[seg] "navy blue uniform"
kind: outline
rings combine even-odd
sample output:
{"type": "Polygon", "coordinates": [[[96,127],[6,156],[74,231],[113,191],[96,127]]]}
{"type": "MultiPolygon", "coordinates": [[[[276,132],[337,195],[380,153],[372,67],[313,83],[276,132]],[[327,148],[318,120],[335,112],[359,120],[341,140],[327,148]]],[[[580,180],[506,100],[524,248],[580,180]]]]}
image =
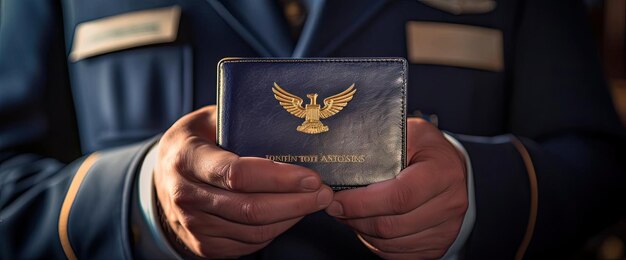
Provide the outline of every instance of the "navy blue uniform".
{"type": "MultiPolygon", "coordinates": [[[[527,253],[528,257],[566,252],[577,247],[584,237],[616,219],[623,204],[624,166],[624,134],[611,103],[594,49],[586,28],[582,6],[574,1],[518,0],[498,1],[494,10],[473,14],[452,14],[414,0],[377,0],[305,1],[310,11],[298,43],[292,40],[274,1],[160,0],[2,0],[0,7],[0,255],[1,259],[65,257],[64,247],[70,246],[78,258],[124,258],[153,256],[159,252],[142,231],[142,220],[132,217],[137,210],[137,172],[149,147],[175,120],[197,108],[215,103],[216,62],[225,57],[362,57],[366,56],[407,57],[406,25],[410,20],[478,26],[502,31],[502,70],[486,70],[457,65],[414,63],[409,64],[408,110],[438,115],[439,127],[454,134],[467,150],[472,161],[476,200],[476,222],[464,252],[468,258],[512,258],[526,234],[530,211],[529,167],[511,141],[517,135],[529,152],[538,182],[538,203],[536,225],[527,253]],[[107,51],[74,61],[70,57],[78,24],[123,14],[174,6],[180,7],[181,13],[175,40],[107,51]],[[87,163],[81,155],[95,154],[87,163]]],[[[305,219],[253,257],[281,258],[360,257],[372,256],[349,230],[320,213],[305,219]]]]}

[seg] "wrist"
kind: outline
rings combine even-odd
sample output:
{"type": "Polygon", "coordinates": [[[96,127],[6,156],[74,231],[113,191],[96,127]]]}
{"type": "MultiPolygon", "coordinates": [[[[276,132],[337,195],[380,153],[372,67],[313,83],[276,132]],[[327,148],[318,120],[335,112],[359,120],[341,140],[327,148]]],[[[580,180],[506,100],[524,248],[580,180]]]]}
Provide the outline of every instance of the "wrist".
{"type": "Polygon", "coordinates": [[[166,239],[173,248],[186,259],[189,258],[198,258],[198,256],[193,253],[184,243],[172,228],[168,222],[167,218],[164,213],[163,209],[159,200],[157,198],[155,205],[157,213],[159,224],[164,234],[166,239]]]}
{"type": "Polygon", "coordinates": [[[138,216],[139,222],[144,223],[141,233],[141,243],[145,244],[144,248],[146,253],[139,258],[159,258],[182,259],[174,247],[174,243],[168,237],[167,229],[161,224],[162,220],[161,218],[162,210],[155,192],[154,179],[155,169],[158,159],[158,143],[151,147],[147,154],[144,158],[137,181],[138,216]]]}

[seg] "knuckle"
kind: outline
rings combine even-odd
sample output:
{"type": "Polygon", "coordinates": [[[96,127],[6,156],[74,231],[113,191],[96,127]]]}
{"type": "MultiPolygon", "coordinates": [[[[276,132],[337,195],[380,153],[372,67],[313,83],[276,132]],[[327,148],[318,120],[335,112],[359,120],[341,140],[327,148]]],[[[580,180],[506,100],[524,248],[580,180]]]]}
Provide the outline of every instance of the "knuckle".
{"type": "Polygon", "coordinates": [[[177,236],[178,237],[183,238],[184,235],[186,235],[186,231],[184,227],[182,227],[182,226],[178,220],[178,216],[171,215],[167,218],[166,222],[169,227],[177,236]]]}
{"type": "Polygon", "coordinates": [[[176,184],[178,185],[173,185],[170,189],[170,197],[174,205],[179,206],[177,207],[182,207],[186,205],[190,202],[191,202],[191,198],[190,197],[186,191],[187,190],[184,184],[176,184]]]}
{"type": "Polygon", "coordinates": [[[239,171],[235,170],[235,167],[230,163],[226,163],[220,171],[219,176],[221,176],[221,180],[225,188],[232,191],[242,191],[245,185],[243,183],[243,175],[238,173],[239,171]]]}
{"type": "Polygon", "coordinates": [[[386,239],[393,238],[397,233],[397,229],[396,221],[392,218],[388,217],[384,216],[386,217],[379,217],[375,219],[372,223],[372,228],[375,236],[386,239]]]}
{"type": "Polygon", "coordinates": [[[265,208],[262,203],[259,203],[247,202],[242,204],[241,209],[241,216],[244,221],[249,224],[264,224],[264,219],[263,217],[265,208]]]}
{"type": "Polygon", "coordinates": [[[456,213],[461,214],[459,215],[464,215],[466,212],[469,206],[469,202],[468,202],[467,198],[462,198],[457,204],[457,205],[455,208],[456,213]]]}
{"type": "Polygon", "coordinates": [[[255,227],[248,238],[249,242],[255,244],[260,244],[265,243],[271,241],[274,237],[274,233],[272,229],[270,227],[266,226],[258,226],[260,227],[255,227]]]}
{"type": "Polygon", "coordinates": [[[192,215],[186,214],[180,214],[179,218],[178,216],[178,221],[180,224],[182,226],[189,230],[190,230],[194,229],[192,227],[194,222],[194,218],[192,215]]]}
{"type": "Polygon", "coordinates": [[[216,166],[210,170],[212,174],[209,174],[209,181],[219,186],[224,189],[231,191],[242,191],[244,186],[241,174],[238,173],[237,166],[237,160],[232,160],[234,159],[229,157],[212,162],[216,166]]]}
{"type": "Polygon", "coordinates": [[[202,257],[211,258],[218,256],[215,253],[216,248],[213,247],[204,243],[199,243],[196,248],[196,254],[197,254],[202,257]]]}
{"type": "Polygon", "coordinates": [[[431,126],[431,123],[419,117],[411,117],[408,122],[408,124],[410,124],[412,128],[418,129],[422,129],[422,128],[431,126]]]}
{"type": "Polygon", "coordinates": [[[410,210],[410,204],[413,195],[410,189],[400,188],[391,193],[389,204],[393,214],[404,214],[410,210]]]}
{"type": "Polygon", "coordinates": [[[380,251],[386,253],[395,253],[399,252],[394,244],[389,241],[390,240],[384,239],[376,239],[378,240],[373,240],[367,241],[373,246],[380,251]]]}
{"type": "Polygon", "coordinates": [[[192,156],[188,149],[184,149],[179,151],[173,156],[172,168],[173,166],[174,171],[182,175],[187,175],[193,171],[193,167],[192,156]]]}
{"type": "Polygon", "coordinates": [[[168,146],[171,144],[176,143],[184,134],[183,128],[181,126],[182,124],[180,119],[174,123],[169,129],[167,129],[161,138],[159,142],[160,144],[165,145],[160,147],[168,146]]]}
{"type": "Polygon", "coordinates": [[[197,136],[193,135],[188,135],[190,136],[187,136],[182,140],[181,147],[196,147],[201,144],[205,142],[203,139],[197,136]]]}
{"type": "Polygon", "coordinates": [[[203,143],[202,139],[196,136],[189,136],[178,142],[173,148],[175,151],[172,157],[172,166],[174,170],[181,174],[191,174],[195,170],[195,166],[194,162],[195,158],[194,156],[196,149],[203,143]]]}
{"type": "Polygon", "coordinates": [[[197,234],[191,233],[187,233],[187,234],[182,241],[184,244],[184,246],[195,254],[202,257],[211,257],[211,255],[212,251],[210,249],[211,247],[205,243],[203,243],[201,239],[197,234]]]}
{"type": "Polygon", "coordinates": [[[466,195],[466,190],[464,189],[460,189],[453,192],[448,192],[449,209],[449,213],[450,212],[455,215],[464,215],[469,207],[469,203],[468,199],[466,195]]]}

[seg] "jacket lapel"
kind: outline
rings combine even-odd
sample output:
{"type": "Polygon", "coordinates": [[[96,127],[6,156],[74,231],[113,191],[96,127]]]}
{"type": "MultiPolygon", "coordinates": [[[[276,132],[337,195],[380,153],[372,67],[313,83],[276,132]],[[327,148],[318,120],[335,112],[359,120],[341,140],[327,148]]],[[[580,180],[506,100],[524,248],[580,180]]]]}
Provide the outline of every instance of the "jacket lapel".
{"type": "Polygon", "coordinates": [[[206,0],[226,22],[246,41],[262,56],[269,57],[275,56],[284,57],[289,57],[293,49],[293,43],[290,37],[288,29],[282,17],[281,11],[277,7],[275,1],[271,0],[206,0]]]}
{"type": "Polygon", "coordinates": [[[368,23],[390,0],[304,0],[309,6],[309,17],[306,22],[304,29],[292,56],[295,57],[324,57],[330,55],[357,31],[368,23]]]}
{"type": "Polygon", "coordinates": [[[276,7],[275,0],[206,0],[229,25],[262,56],[269,57],[275,56],[282,57],[323,57],[329,55],[346,41],[350,36],[361,28],[391,0],[303,0],[309,12],[300,38],[295,45],[290,39],[289,32],[280,12],[276,7]]]}

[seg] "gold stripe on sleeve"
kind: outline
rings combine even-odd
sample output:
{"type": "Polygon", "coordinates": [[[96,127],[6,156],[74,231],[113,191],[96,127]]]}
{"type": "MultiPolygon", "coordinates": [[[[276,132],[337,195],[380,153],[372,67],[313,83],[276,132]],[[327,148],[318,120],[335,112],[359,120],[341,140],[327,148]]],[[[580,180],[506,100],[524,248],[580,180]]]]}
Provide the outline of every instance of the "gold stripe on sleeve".
{"type": "Polygon", "coordinates": [[[513,136],[511,141],[520,154],[523,160],[526,169],[528,174],[530,190],[530,206],[529,217],[527,226],[525,234],[521,243],[516,253],[515,258],[517,260],[521,260],[524,256],[529,245],[533,235],[537,217],[538,205],[538,190],[537,177],[534,165],[531,157],[529,153],[525,147],[522,143],[518,138],[513,136]]]}
{"type": "Polygon", "coordinates": [[[77,259],[76,255],[70,243],[68,231],[68,224],[70,211],[79,189],[86,175],[89,170],[97,160],[99,156],[97,153],[93,153],[86,158],[80,166],[72,180],[69,188],[67,192],[61,208],[58,225],[59,237],[64,251],[68,259],[73,260],[77,259]]]}

